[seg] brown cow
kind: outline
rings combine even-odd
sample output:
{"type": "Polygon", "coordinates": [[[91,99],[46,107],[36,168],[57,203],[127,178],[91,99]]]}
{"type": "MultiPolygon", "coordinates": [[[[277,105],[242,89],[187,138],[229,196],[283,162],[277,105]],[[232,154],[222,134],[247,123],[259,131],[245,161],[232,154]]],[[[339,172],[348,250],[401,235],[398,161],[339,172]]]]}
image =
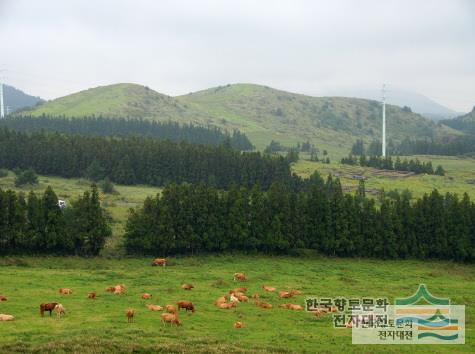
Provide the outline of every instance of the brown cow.
{"type": "Polygon", "coordinates": [[[244,273],[236,272],[238,273],[234,273],[233,281],[234,279],[234,281],[238,280],[239,281],[243,281],[247,280],[247,278],[245,274],[244,273]]]}
{"type": "Polygon", "coordinates": [[[0,301],[3,301],[1,302],[6,301],[7,301],[7,297],[6,297],[2,295],[0,295],[0,301]]]}
{"type": "Polygon", "coordinates": [[[195,311],[195,309],[193,303],[189,301],[179,301],[177,302],[178,308],[178,310],[182,309],[182,308],[186,310],[186,312],[191,311],[193,314],[195,311]]]}
{"type": "Polygon", "coordinates": [[[150,311],[162,311],[163,309],[163,307],[162,306],[149,304],[150,305],[146,305],[147,307],[150,311]]]}
{"type": "Polygon", "coordinates": [[[262,287],[265,291],[270,292],[275,292],[276,290],[276,288],[274,287],[272,287],[264,285],[262,287]]]}
{"type": "Polygon", "coordinates": [[[229,295],[230,294],[242,293],[243,294],[247,292],[247,288],[241,287],[239,288],[235,288],[229,291],[229,295]]]}
{"type": "Polygon", "coordinates": [[[282,308],[289,309],[291,305],[292,304],[286,303],[282,304],[281,304],[277,307],[282,308]]]}
{"type": "Polygon", "coordinates": [[[262,308],[269,309],[273,307],[272,304],[264,302],[256,301],[256,305],[257,305],[262,308]]]}
{"type": "Polygon", "coordinates": [[[152,266],[166,266],[167,260],[164,258],[157,258],[152,262],[152,266]]]}
{"type": "Polygon", "coordinates": [[[176,314],[167,313],[163,313],[161,316],[163,325],[165,326],[166,323],[170,323],[170,325],[176,325],[177,327],[183,324],[181,322],[178,318],[176,314]]]}
{"type": "Polygon", "coordinates": [[[72,290],[69,288],[61,288],[60,287],[59,292],[61,295],[65,295],[72,294],[72,290]]]}
{"type": "Polygon", "coordinates": [[[166,305],[165,310],[167,313],[176,314],[177,311],[174,305],[168,304],[170,305],[166,305]]]}
{"type": "Polygon", "coordinates": [[[96,299],[96,292],[92,292],[88,293],[88,298],[91,299],[96,299]]]}
{"type": "Polygon", "coordinates": [[[215,302],[215,305],[222,304],[220,303],[225,303],[226,301],[226,297],[224,296],[219,297],[215,302]]]}
{"type": "Polygon", "coordinates": [[[0,321],[12,321],[14,320],[14,316],[6,314],[0,314],[0,321]]]}
{"type": "Polygon", "coordinates": [[[182,289],[187,290],[191,290],[195,287],[191,284],[183,284],[181,287],[182,289]]]}
{"type": "Polygon", "coordinates": [[[218,308],[223,309],[230,309],[235,306],[233,304],[235,303],[218,303],[217,306],[218,308]]]}
{"type": "Polygon", "coordinates": [[[134,319],[134,313],[135,313],[133,309],[129,309],[126,311],[126,315],[128,322],[128,323],[132,323],[134,321],[133,317],[134,319]]]}
{"type": "Polygon", "coordinates": [[[115,291],[115,287],[113,286],[111,287],[106,288],[106,291],[112,293],[116,292],[115,291]]]}
{"type": "Polygon", "coordinates": [[[283,291],[279,291],[278,296],[281,298],[289,298],[293,296],[291,292],[283,291]]]}
{"type": "Polygon", "coordinates": [[[54,311],[57,313],[57,317],[60,318],[61,318],[62,315],[65,315],[65,309],[63,305],[59,303],[54,307],[54,311]]]}
{"type": "Polygon", "coordinates": [[[289,292],[293,295],[301,295],[301,291],[295,290],[293,289],[289,292]]]}
{"type": "Polygon", "coordinates": [[[290,305],[288,308],[291,310],[293,310],[302,311],[303,309],[303,307],[301,305],[291,304],[290,305]]]}
{"type": "Polygon", "coordinates": [[[40,305],[40,313],[42,317],[44,317],[44,313],[45,311],[49,311],[51,317],[51,314],[55,307],[58,303],[43,303],[41,304],[40,305]]]}
{"type": "Polygon", "coordinates": [[[151,299],[152,297],[152,295],[147,293],[145,293],[140,297],[143,299],[151,299]]]}
{"type": "Polygon", "coordinates": [[[255,293],[252,295],[252,299],[259,299],[259,294],[255,293]]]}
{"type": "Polygon", "coordinates": [[[237,299],[238,297],[239,302],[248,302],[249,298],[245,295],[236,295],[237,299]]]}
{"type": "Polygon", "coordinates": [[[123,294],[125,291],[125,285],[121,284],[119,284],[114,287],[114,294],[123,294]]]}
{"type": "Polygon", "coordinates": [[[245,326],[241,323],[243,322],[238,321],[236,322],[235,322],[233,326],[235,327],[233,328],[239,329],[244,327],[245,326]]]}

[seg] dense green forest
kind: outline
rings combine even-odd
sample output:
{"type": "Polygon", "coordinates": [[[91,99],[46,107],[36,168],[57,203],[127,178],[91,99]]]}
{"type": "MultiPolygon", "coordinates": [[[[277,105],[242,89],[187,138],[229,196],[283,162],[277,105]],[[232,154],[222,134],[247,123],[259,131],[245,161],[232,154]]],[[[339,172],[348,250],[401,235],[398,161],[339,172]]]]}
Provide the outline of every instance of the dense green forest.
{"type": "Polygon", "coordinates": [[[258,152],[240,152],[225,144],[218,146],[177,143],[142,137],[108,137],[73,135],[46,132],[24,133],[2,128],[0,132],[0,167],[10,169],[26,169],[31,168],[40,174],[67,177],[89,177],[93,180],[100,180],[108,177],[111,181],[122,184],[145,184],[160,186],[173,182],[180,183],[184,182],[195,183],[203,182],[219,188],[226,188],[233,183],[245,186],[260,184],[265,190],[275,181],[281,181],[288,184],[300,183],[300,179],[292,175],[289,163],[285,158],[278,156],[263,156],[258,152]]]}
{"type": "Polygon", "coordinates": [[[160,122],[138,119],[127,119],[99,117],[94,116],[79,118],[52,117],[43,115],[39,117],[23,116],[12,116],[0,121],[0,128],[5,127],[16,131],[31,132],[45,131],[72,134],[107,136],[144,136],[157,138],[174,142],[185,142],[197,144],[203,144],[218,145],[228,142],[235,149],[244,151],[255,149],[245,134],[235,130],[230,134],[217,127],[208,127],[198,126],[191,124],[185,124],[181,125],[176,122],[160,122]]]}
{"type": "MultiPolygon", "coordinates": [[[[475,155],[475,135],[464,135],[455,137],[445,138],[445,140],[423,139],[405,139],[399,143],[395,143],[390,140],[387,146],[387,153],[391,155],[443,155],[447,156],[470,155],[475,155]]],[[[366,149],[363,140],[357,140],[353,145],[351,151],[351,155],[364,155],[379,156],[381,153],[381,142],[378,140],[373,140],[366,149]]]]}
{"type": "Polygon", "coordinates": [[[352,257],[397,258],[431,258],[475,261],[475,206],[466,194],[460,199],[454,194],[441,195],[436,190],[413,203],[404,195],[392,199],[384,198],[378,208],[374,199],[365,198],[363,181],[356,195],[343,194],[339,180],[329,177],[325,183],[318,175],[314,175],[306,189],[296,193],[280,183],[274,183],[267,192],[255,187],[251,189],[236,186],[224,193],[205,185],[172,184],[165,188],[162,194],[152,198],[147,198],[142,208],[132,210],[126,227],[125,244],[127,252],[131,254],[161,255],[235,251],[281,254],[291,253],[297,249],[312,249],[327,255],[352,257]]]}
{"type": "Polygon", "coordinates": [[[444,175],[445,171],[441,165],[438,165],[434,171],[434,169],[431,162],[422,162],[418,159],[402,159],[398,157],[393,161],[392,157],[370,156],[362,155],[358,156],[349,154],[349,156],[341,159],[341,164],[356,165],[364,167],[372,167],[378,169],[392,170],[414,172],[412,173],[419,174],[424,173],[429,174],[444,175]]]}
{"type": "Polygon", "coordinates": [[[83,196],[65,209],[61,209],[58,205],[58,198],[49,186],[41,197],[30,191],[27,197],[22,193],[0,190],[0,255],[15,254],[43,254],[96,256],[104,246],[106,238],[111,235],[111,230],[108,224],[106,216],[100,205],[98,192],[96,187],[92,186],[91,190],[85,192],[83,196]]]}

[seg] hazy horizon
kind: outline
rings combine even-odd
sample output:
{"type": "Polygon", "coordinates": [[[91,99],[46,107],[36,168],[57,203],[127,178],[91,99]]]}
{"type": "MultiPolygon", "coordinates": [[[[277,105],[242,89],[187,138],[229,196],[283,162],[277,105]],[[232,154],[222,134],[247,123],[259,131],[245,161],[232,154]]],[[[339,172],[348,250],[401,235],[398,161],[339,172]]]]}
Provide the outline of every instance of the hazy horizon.
{"type": "Polygon", "coordinates": [[[361,1],[357,3],[350,1],[263,1],[259,2],[187,1],[101,1],[99,5],[77,1],[64,2],[51,0],[36,2],[4,0],[0,2],[0,38],[5,47],[0,66],[5,82],[35,96],[51,99],[96,86],[125,82],[142,84],[164,94],[177,95],[221,85],[245,82],[270,86],[278,89],[315,96],[360,89],[379,89],[382,83],[421,94],[455,111],[468,113],[475,103],[475,3],[468,0],[444,1],[361,1]]]}

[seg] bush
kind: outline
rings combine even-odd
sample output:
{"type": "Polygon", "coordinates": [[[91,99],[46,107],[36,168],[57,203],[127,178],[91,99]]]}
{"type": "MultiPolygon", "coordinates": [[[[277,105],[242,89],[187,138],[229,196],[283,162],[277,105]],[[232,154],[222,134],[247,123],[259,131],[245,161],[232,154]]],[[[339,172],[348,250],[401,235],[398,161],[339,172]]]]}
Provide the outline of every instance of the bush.
{"type": "Polygon", "coordinates": [[[109,178],[106,177],[103,181],[101,181],[99,186],[103,192],[103,193],[110,194],[114,193],[115,191],[114,185],[109,178]]]}
{"type": "Polygon", "coordinates": [[[22,172],[17,173],[17,175],[15,179],[15,186],[18,187],[29,184],[34,185],[38,184],[38,177],[33,169],[29,169],[22,172]]]}
{"type": "Polygon", "coordinates": [[[0,178],[7,177],[8,175],[8,170],[4,169],[0,169],[0,178]]]}

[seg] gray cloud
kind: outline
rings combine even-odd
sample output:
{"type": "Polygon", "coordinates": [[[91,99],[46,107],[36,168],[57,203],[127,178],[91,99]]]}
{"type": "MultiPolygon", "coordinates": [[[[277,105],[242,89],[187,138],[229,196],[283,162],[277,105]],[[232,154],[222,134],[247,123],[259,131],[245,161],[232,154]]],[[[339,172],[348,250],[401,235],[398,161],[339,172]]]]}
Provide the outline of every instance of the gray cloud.
{"type": "Polygon", "coordinates": [[[0,0],[0,39],[2,46],[0,65],[8,82],[33,94],[52,98],[93,86],[118,82],[139,82],[166,94],[180,94],[221,84],[240,82],[260,83],[287,90],[317,95],[340,89],[379,87],[382,82],[422,93],[455,110],[468,111],[475,103],[475,2],[470,0],[328,1],[279,1],[275,0],[245,1],[152,1],[140,0],[120,1],[0,0]]]}

